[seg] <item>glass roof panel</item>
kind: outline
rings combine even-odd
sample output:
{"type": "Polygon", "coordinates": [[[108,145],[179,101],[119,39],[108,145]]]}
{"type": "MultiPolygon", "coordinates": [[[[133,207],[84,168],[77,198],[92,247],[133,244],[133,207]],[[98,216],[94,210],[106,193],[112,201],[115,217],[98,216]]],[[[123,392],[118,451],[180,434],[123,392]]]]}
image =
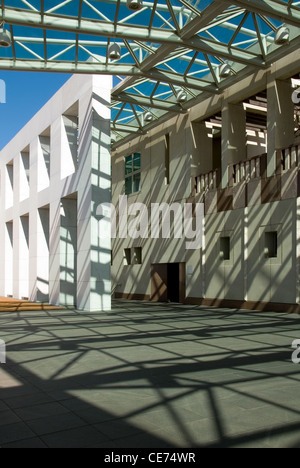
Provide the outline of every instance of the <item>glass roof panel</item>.
{"type": "Polygon", "coordinates": [[[145,112],[149,111],[155,121],[167,113],[184,112],[190,107],[190,101],[200,100],[209,93],[213,95],[222,92],[227,85],[239,80],[243,74],[262,68],[266,68],[289,52],[300,48],[300,2],[293,0],[151,0],[0,0],[0,27],[4,28],[3,36],[7,43],[7,47],[0,47],[0,70],[32,70],[59,71],[69,73],[96,73],[113,75],[112,106],[112,127],[114,138],[118,140],[134,132],[139,132],[152,123],[149,115],[144,119],[145,112]],[[120,47],[120,55],[112,55],[110,47],[113,43],[120,47]],[[277,31],[283,27],[287,40],[279,41],[277,31]]]}

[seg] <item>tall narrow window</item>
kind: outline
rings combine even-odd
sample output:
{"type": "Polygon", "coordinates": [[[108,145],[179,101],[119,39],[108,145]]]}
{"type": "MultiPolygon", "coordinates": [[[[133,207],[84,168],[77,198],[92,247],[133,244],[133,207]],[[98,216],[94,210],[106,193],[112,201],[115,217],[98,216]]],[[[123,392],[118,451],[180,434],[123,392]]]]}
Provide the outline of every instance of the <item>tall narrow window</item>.
{"type": "Polygon", "coordinates": [[[140,191],[141,179],[141,157],[140,153],[135,153],[130,155],[125,158],[125,195],[129,195],[140,191]]]}
{"type": "Polygon", "coordinates": [[[170,136],[171,135],[167,134],[165,136],[165,185],[169,185],[170,181],[170,136]]]}
{"type": "Polygon", "coordinates": [[[230,259],[230,237],[221,237],[220,240],[220,256],[223,261],[231,260],[230,259]]]}

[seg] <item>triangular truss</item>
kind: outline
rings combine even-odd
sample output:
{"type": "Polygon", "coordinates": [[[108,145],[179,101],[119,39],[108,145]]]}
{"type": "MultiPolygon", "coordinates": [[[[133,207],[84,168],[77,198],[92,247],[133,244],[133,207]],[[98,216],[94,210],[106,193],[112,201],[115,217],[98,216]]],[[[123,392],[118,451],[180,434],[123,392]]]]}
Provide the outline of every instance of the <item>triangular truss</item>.
{"type": "Polygon", "coordinates": [[[258,68],[266,68],[289,52],[300,48],[300,2],[291,0],[145,0],[0,0],[0,31],[10,33],[10,47],[0,47],[0,70],[20,70],[77,73],[110,74],[114,76],[114,87],[112,91],[112,128],[114,140],[120,140],[132,133],[142,132],[167,113],[181,113],[206,96],[220,93],[228,86],[258,68]],[[120,55],[110,56],[111,45],[118,49],[120,55]],[[278,41],[280,27],[288,37],[278,41]]]}

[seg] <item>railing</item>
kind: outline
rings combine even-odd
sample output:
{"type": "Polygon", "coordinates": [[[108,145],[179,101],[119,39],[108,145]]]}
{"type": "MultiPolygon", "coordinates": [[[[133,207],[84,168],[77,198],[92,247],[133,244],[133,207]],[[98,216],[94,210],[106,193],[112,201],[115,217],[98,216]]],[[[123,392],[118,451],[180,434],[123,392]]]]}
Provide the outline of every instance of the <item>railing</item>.
{"type": "Polygon", "coordinates": [[[250,159],[235,164],[229,167],[229,182],[232,174],[232,180],[234,186],[242,182],[248,182],[253,179],[261,178],[264,171],[262,165],[263,161],[266,157],[265,153],[264,155],[257,156],[250,159]]]}
{"type": "Polygon", "coordinates": [[[220,171],[221,170],[217,169],[204,174],[202,174],[193,178],[194,192],[197,194],[209,191],[210,190],[214,190],[218,188],[220,180],[220,171]]]}
{"type": "Polygon", "coordinates": [[[277,157],[280,162],[281,168],[281,172],[285,172],[285,171],[293,169],[297,167],[300,161],[300,145],[294,145],[287,148],[282,149],[277,151],[277,157]]]}
{"type": "MultiPolygon", "coordinates": [[[[255,179],[265,179],[267,176],[267,155],[266,153],[232,165],[228,166],[229,176],[229,186],[234,186],[243,182],[249,183],[248,182],[255,179]]],[[[286,171],[297,168],[300,164],[300,144],[298,145],[293,145],[287,148],[284,148],[277,151],[277,175],[286,171]]],[[[218,189],[220,185],[220,180],[221,170],[217,169],[209,172],[192,178],[192,184],[193,194],[199,194],[218,189]]]]}

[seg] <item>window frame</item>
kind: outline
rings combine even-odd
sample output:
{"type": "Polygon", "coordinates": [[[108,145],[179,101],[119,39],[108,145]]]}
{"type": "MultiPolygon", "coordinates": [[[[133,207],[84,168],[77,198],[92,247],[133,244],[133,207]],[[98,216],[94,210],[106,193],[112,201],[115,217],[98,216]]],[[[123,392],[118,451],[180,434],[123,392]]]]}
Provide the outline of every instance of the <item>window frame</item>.
{"type": "Polygon", "coordinates": [[[124,175],[125,187],[124,192],[125,190],[125,195],[129,196],[140,192],[141,190],[141,152],[134,152],[124,157],[124,165],[125,163],[124,171],[124,175]],[[130,172],[127,172],[127,159],[131,157],[131,168],[130,172]],[[139,186],[138,190],[135,190],[135,176],[139,176],[139,186]],[[138,156],[139,158],[139,169],[135,169],[135,157],[138,156]],[[126,182],[131,179],[131,191],[127,191],[127,186],[126,182]]]}

